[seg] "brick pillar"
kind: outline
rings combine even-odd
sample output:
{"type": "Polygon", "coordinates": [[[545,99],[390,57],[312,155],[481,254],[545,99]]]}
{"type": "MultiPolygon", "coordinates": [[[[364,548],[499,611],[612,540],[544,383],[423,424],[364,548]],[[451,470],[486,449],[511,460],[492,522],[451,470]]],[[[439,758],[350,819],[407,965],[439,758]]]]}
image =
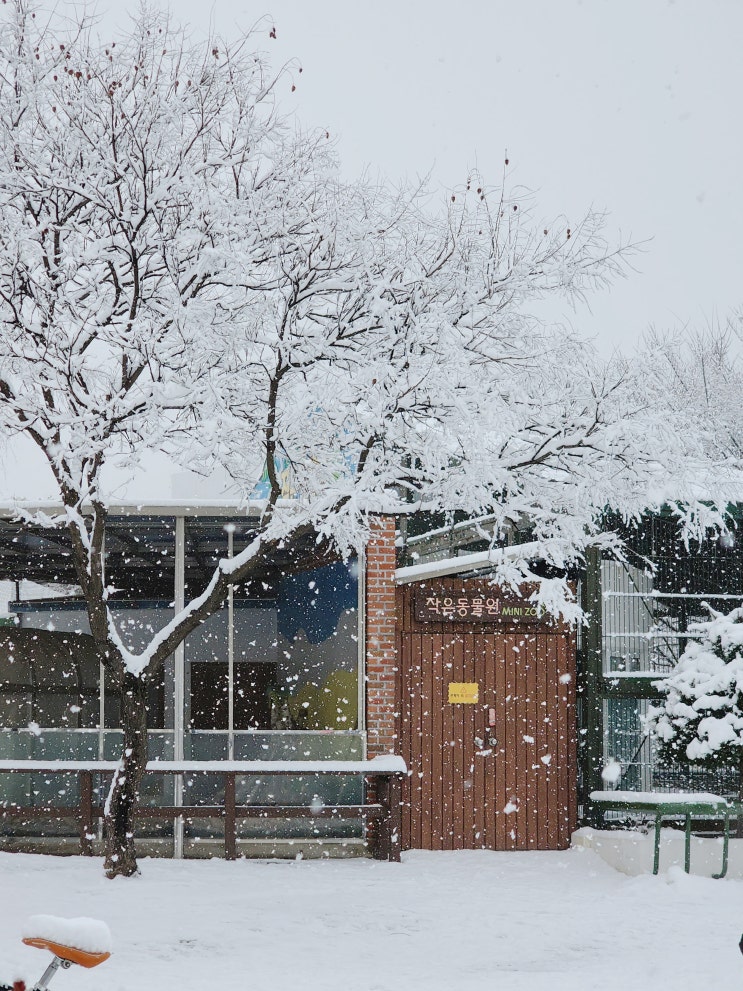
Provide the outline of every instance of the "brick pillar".
{"type": "Polygon", "coordinates": [[[369,757],[395,752],[397,741],[395,733],[395,700],[397,667],[395,597],[394,571],[396,566],[395,543],[395,519],[391,516],[376,516],[372,522],[372,537],[366,549],[366,704],[367,750],[369,757]]]}

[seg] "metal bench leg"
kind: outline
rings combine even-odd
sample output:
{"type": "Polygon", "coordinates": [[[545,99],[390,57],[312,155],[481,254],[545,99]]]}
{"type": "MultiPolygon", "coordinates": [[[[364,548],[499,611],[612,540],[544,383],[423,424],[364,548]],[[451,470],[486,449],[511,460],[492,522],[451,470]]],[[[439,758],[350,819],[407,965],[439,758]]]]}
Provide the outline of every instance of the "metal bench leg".
{"type": "Polygon", "coordinates": [[[724,817],[723,834],[723,848],[722,869],[720,873],[711,875],[715,879],[720,879],[724,878],[727,872],[728,864],[729,840],[729,829],[730,819],[729,810],[727,810],[724,817]]]}
{"type": "Polygon", "coordinates": [[[656,813],[655,828],[654,855],[653,870],[653,874],[657,876],[659,869],[659,854],[661,825],[661,817],[659,813],[656,813]]]}
{"type": "Polygon", "coordinates": [[[690,872],[690,853],[691,831],[691,814],[687,812],[685,819],[685,871],[688,875],[690,872]]]}

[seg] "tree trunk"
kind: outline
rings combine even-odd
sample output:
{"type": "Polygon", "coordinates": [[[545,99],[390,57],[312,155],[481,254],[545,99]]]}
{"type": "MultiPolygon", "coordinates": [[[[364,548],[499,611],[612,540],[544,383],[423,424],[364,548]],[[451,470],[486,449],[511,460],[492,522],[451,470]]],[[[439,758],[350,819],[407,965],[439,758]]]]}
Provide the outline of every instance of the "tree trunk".
{"type": "Polygon", "coordinates": [[[134,814],[138,803],[140,786],[148,760],[146,694],[146,683],[128,672],[123,676],[121,702],[121,724],[123,731],[123,753],[120,765],[114,776],[106,804],[104,825],[105,831],[105,870],[108,877],[130,876],[138,872],[134,841],[134,814]]]}

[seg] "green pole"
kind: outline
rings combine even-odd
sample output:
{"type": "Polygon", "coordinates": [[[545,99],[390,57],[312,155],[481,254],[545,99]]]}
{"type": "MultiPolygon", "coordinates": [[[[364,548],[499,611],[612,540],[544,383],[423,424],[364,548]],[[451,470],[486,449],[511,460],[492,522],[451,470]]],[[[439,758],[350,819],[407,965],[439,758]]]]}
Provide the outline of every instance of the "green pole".
{"type": "Polygon", "coordinates": [[[591,791],[602,789],[603,785],[601,776],[604,760],[604,743],[602,630],[601,550],[593,547],[586,551],[586,573],[582,588],[582,607],[588,619],[588,625],[584,629],[584,648],[582,652],[582,716],[581,737],[582,801],[584,813],[584,823],[596,827],[603,826],[603,811],[599,808],[595,808],[588,798],[591,791]]]}

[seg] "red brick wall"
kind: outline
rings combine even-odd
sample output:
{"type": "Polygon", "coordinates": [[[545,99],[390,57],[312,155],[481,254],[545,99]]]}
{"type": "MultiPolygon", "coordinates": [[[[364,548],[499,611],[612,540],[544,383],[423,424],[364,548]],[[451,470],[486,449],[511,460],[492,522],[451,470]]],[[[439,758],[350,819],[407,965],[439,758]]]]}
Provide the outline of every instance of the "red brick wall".
{"type": "Polygon", "coordinates": [[[395,699],[397,664],[394,572],[396,567],[395,546],[395,518],[390,516],[377,516],[373,521],[372,538],[366,549],[366,705],[367,751],[369,757],[395,752],[397,742],[395,732],[395,699]]]}

